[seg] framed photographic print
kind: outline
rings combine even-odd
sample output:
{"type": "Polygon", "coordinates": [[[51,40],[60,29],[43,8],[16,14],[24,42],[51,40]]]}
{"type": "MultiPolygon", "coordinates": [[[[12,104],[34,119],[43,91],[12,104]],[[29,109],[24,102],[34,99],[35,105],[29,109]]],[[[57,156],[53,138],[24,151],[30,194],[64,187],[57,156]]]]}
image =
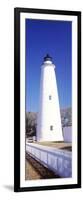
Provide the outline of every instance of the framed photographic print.
{"type": "Polygon", "coordinates": [[[81,186],[81,12],[77,11],[67,11],[39,9],[19,8],[15,8],[14,13],[14,192],[24,191],[45,190],[59,189],[80,188],[81,186]]]}

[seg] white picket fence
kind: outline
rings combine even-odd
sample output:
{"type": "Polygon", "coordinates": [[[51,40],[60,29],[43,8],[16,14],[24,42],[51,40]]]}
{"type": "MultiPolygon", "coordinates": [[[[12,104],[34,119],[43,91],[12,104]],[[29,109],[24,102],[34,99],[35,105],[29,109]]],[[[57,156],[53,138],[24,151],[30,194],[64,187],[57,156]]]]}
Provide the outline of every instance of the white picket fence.
{"type": "Polygon", "coordinates": [[[61,176],[62,177],[71,177],[72,175],[72,152],[64,151],[66,150],[61,150],[56,148],[48,147],[34,143],[26,143],[26,152],[42,164],[49,169],[50,169],[55,173],[61,176]]]}

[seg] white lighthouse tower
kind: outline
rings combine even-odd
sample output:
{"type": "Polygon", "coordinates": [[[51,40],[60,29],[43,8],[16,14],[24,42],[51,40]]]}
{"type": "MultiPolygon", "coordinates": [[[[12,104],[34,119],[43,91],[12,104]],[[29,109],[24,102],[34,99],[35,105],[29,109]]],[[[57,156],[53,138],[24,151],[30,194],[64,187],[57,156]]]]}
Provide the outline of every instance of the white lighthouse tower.
{"type": "Polygon", "coordinates": [[[63,141],[62,131],[61,122],[60,112],[59,101],[58,93],[57,89],[57,85],[55,71],[55,66],[52,61],[52,58],[47,54],[45,58],[44,56],[44,61],[41,67],[41,72],[40,89],[40,97],[39,108],[37,124],[37,141],[63,141]]]}

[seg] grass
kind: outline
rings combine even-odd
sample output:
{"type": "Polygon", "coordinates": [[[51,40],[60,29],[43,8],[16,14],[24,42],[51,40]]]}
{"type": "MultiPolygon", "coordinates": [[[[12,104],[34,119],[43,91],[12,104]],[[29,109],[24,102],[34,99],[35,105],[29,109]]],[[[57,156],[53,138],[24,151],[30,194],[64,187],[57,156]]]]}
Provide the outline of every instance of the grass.
{"type": "Polygon", "coordinates": [[[43,142],[37,142],[37,144],[38,144],[50,147],[61,149],[69,151],[72,151],[72,143],[65,142],[61,141],[62,142],[58,141],[55,141],[57,142],[53,141],[52,142],[50,141],[47,141],[43,142]]]}

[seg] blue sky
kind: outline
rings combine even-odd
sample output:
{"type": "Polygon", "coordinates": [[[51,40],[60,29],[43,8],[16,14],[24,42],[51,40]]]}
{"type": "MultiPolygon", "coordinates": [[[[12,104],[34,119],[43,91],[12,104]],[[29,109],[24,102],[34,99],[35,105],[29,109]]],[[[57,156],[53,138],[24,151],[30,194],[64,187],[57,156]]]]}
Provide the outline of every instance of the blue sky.
{"type": "Polygon", "coordinates": [[[38,111],[39,99],[40,79],[41,69],[41,65],[43,61],[44,56],[48,53],[52,57],[53,61],[53,62],[56,66],[56,73],[57,83],[59,98],[60,106],[61,108],[70,107],[72,102],[71,92],[72,82],[72,76],[71,72],[72,68],[72,22],[63,21],[39,20],[26,19],[26,40],[25,44],[26,48],[26,56],[25,54],[26,60],[26,92],[25,90],[26,96],[26,111],[36,112],[38,111]]]}

